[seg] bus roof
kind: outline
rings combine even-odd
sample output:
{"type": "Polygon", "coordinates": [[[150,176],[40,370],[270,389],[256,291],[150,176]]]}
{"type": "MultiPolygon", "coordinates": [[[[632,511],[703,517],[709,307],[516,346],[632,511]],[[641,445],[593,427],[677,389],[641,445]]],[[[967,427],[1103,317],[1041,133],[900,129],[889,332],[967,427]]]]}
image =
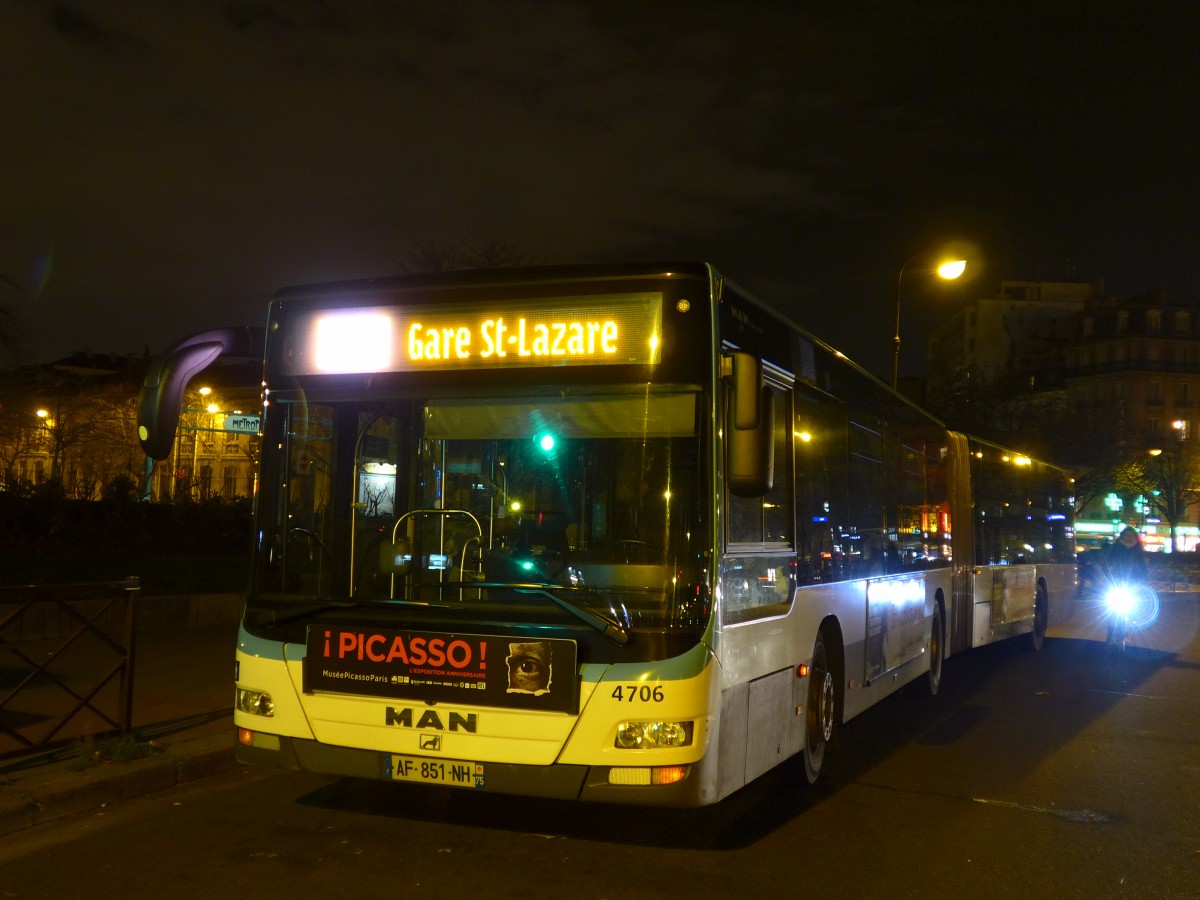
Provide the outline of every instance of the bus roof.
{"type": "Polygon", "coordinates": [[[523,284],[644,278],[698,278],[721,277],[711,264],[695,261],[676,261],[672,262],[573,264],[542,266],[465,269],[427,273],[413,273],[361,279],[294,285],[277,291],[273,299],[281,300],[340,292],[367,293],[418,288],[439,288],[519,285],[523,284]]]}

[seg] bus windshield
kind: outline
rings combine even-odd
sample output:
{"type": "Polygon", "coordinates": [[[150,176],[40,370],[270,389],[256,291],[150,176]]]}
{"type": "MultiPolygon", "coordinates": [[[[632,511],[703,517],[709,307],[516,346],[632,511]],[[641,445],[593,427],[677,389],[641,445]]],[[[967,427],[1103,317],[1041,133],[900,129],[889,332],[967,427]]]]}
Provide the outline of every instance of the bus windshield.
{"type": "Polygon", "coordinates": [[[312,402],[302,390],[272,394],[271,401],[283,418],[284,441],[264,452],[262,491],[275,511],[260,509],[258,591],[301,606],[348,600],[374,607],[405,606],[407,616],[425,606],[440,615],[492,622],[554,622],[573,616],[622,637],[637,629],[702,631],[707,618],[704,500],[697,393],[651,391],[637,393],[502,397],[420,397],[366,401],[312,402]]]}

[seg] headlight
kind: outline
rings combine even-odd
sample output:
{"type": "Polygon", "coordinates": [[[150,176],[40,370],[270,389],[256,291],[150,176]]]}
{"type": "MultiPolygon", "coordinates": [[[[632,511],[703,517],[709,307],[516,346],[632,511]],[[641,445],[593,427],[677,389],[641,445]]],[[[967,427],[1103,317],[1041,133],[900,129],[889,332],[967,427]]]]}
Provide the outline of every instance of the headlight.
{"type": "Polygon", "coordinates": [[[273,700],[269,692],[257,690],[237,688],[236,693],[236,708],[241,712],[264,717],[273,717],[274,709],[273,700]]]}
{"type": "Polygon", "coordinates": [[[1109,609],[1119,615],[1126,616],[1131,613],[1137,601],[1135,593],[1128,585],[1117,585],[1108,589],[1105,595],[1105,602],[1109,609]]]}
{"type": "Polygon", "coordinates": [[[615,742],[616,747],[622,749],[645,749],[688,746],[692,743],[693,725],[691,721],[678,722],[674,721],[655,721],[653,722],[623,722],[618,725],[615,742]]]}

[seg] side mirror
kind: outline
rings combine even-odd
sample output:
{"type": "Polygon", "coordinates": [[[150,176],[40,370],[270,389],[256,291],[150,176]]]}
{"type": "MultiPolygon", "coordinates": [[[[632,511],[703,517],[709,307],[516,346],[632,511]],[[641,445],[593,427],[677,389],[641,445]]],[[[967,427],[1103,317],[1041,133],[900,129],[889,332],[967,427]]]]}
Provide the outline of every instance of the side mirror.
{"type": "Polygon", "coordinates": [[[379,559],[379,569],[381,573],[401,577],[407,576],[412,571],[412,554],[411,543],[405,538],[400,538],[393,542],[386,542],[381,545],[379,559]]]}
{"type": "Polygon", "coordinates": [[[748,498],[763,497],[773,487],[774,409],[770,388],[762,384],[761,361],[749,354],[737,350],[728,357],[727,377],[731,387],[725,439],[727,448],[726,461],[727,481],[730,491],[736,496],[748,498]]]}
{"type": "Polygon", "coordinates": [[[195,335],[178,343],[153,360],[144,379],[138,398],[138,432],[139,440],[147,456],[156,460],[166,459],[171,453],[179,420],[181,399],[190,379],[223,355],[253,358],[262,356],[265,343],[265,329],[253,327],[236,327],[209,331],[195,335]]]}
{"type": "Polygon", "coordinates": [[[746,352],[736,351],[729,356],[730,366],[730,379],[733,390],[733,428],[739,430],[754,429],[759,426],[762,410],[760,390],[762,386],[762,368],[760,360],[746,352]]]}

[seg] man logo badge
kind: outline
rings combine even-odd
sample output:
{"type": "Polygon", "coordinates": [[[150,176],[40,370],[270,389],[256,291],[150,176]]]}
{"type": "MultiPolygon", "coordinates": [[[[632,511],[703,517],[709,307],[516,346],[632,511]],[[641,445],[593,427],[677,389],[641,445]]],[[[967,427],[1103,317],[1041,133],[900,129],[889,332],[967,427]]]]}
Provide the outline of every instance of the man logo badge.
{"type": "Polygon", "coordinates": [[[424,709],[414,725],[414,709],[406,707],[398,709],[388,706],[385,711],[385,725],[409,728],[456,732],[461,731],[472,733],[477,732],[477,717],[475,713],[465,714],[453,711],[448,711],[448,722],[444,721],[440,712],[433,709],[424,709]]]}
{"type": "Polygon", "coordinates": [[[441,734],[421,734],[419,740],[419,749],[423,751],[441,751],[441,734]]]}

